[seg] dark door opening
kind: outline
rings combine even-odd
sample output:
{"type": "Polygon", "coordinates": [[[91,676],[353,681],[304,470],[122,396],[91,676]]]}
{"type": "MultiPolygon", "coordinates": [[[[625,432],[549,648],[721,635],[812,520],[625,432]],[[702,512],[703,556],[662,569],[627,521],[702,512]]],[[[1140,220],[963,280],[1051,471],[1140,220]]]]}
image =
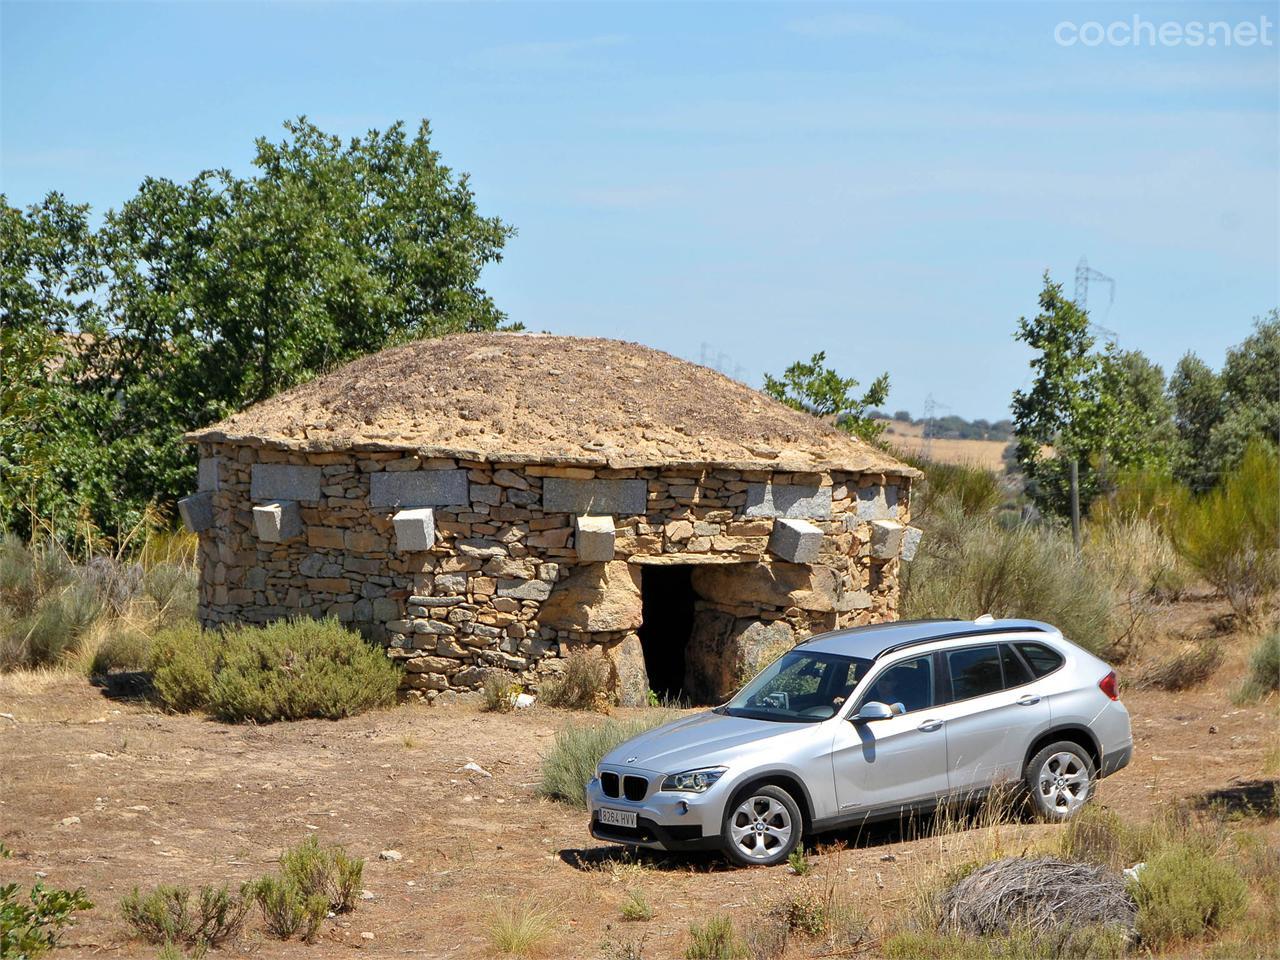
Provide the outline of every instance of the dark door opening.
{"type": "Polygon", "coordinates": [[[691,579],[692,567],[687,565],[660,566],[647,565],[642,568],[641,584],[642,594],[642,623],[639,632],[650,687],[659,697],[676,699],[682,696],[685,679],[687,647],[693,627],[695,594],[691,579]]]}

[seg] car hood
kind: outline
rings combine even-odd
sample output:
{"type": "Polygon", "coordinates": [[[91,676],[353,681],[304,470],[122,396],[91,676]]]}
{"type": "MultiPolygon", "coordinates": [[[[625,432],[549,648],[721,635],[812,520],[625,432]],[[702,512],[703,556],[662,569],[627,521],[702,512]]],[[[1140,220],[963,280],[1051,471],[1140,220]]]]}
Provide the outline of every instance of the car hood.
{"type": "Polygon", "coordinates": [[[667,773],[726,764],[733,758],[757,749],[766,742],[798,734],[811,728],[812,724],[796,724],[728,716],[711,712],[705,712],[669,723],[641,734],[623,743],[605,755],[601,763],[667,773]]]}

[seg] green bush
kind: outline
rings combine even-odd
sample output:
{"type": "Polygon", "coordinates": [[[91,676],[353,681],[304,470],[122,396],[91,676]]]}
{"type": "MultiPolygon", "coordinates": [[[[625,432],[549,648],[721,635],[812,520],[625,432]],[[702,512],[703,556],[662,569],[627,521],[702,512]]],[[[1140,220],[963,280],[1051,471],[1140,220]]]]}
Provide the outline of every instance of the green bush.
{"type": "Polygon", "coordinates": [[[1207,933],[1225,930],[1244,915],[1248,899],[1248,886],[1239,872],[1196,845],[1173,843],[1159,850],[1147,861],[1130,888],[1138,907],[1137,932],[1145,944],[1154,946],[1193,939],[1207,933]]]}
{"type": "Polygon", "coordinates": [[[1134,625],[1122,615],[1123,598],[1106,568],[1075,557],[1070,537],[1058,529],[1022,524],[1007,530],[989,516],[970,516],[955,502],[942,502],[933,514],[915,561],[906,567],[903,576],[902,617],[907,618],[957,617],[968,620],[985,613],[998,617],[1023,617],[1047,621],[1060,628],[1068,638],[1092,651],[1103,651],[1122,641],[1134,625]]]}
{"type": "Polygon", "coordinates": [[[565,727],[557,735],[551,750],[542,763],[539,793],[544,796],[563,801],[577,807],[585,807],[585,787],[593,776],[602,757],[613,748],[630,738],[675,718],[674,712],[653,708],[640,718],[625,721],[608,720],[592,725],[573,724],[565,727]]]}
{"type": "Polygon", "coordinates": [[[1150,522],[1167,535],[1170,531],[1173,522],[1191,499],[1191,490],[1164,471],[1150,469],[1134,468],[1120,472],[1110,492],[1097,498],[1089,508],[1089,521],[1104,526],[1135,521],[1150,522]]]}
{"type": "Polygon", "coordinates": [[[151,672],[154,698],[166,709],[177,712],[190,712],[204,709],[211,702],[217,634],[205,634],[196,623],[192,622],[166,629],[153,638],[149,667],[151,672]]]}
{"type": "Polygon", "coordinates": [[[115,622],[100,641],[93,653],[89,666],[89,672],[94,675],[106,674],[113,670],[136,670],[145,669],[151,661],[151,637],[139,627],[115,622]]]}
{"type": "Polygon", "coordinates": [[[308,895],[294,882],[286,878],[266,877],[254,884],[254,896],[260,908],[268,931],[274,936],[282,940],[286,940],[296,935],[305,942],[312,942],[329,909],[324,895],[316,893],[308,895]]]}
{"type": "Polygon", "coordinates": [[[318,894],[324,898],[327,908],[339,914],[353,910],[359,894],[364,865],[364,860],[349,857],[340,846],[322,846],[314,835],[285,851],[280,858],[281,871],[285,880],[294,884],[306,899],[318,894]]]}
{"type": "Polygon", "coordinates": [[[684,955],[687,960],[738,960],[746,957],[746,949],[735,929],[731,918],[725,915],[713,915],[703,925],[695,922],[690,925],[690,943],[684,955]]]}
{"type": "Polygon", "coordinates": [[[1190,565],[1226,596],[1236,613],[1249,620],[1261,611],[1280,585],[1280,454],[1273,445],[1257,440],[1249,445],[1241,462],[1214,489],[1183,506],[1172,523],[1174,544],[1190,565]]]}
{"type": "Polygon", "coordinates": [[[546,705],[570,709],[606,711],[613,700],[613,668],[611,663],[604,655],[586,650],[572,652],[565,661],[563,672],[558,678],[546,682],[540,691],[540,700],[546,705]]]}
{"type": "Polygon", "coordinates": [[[624,921],[635,922],[649,921],[654,917],[655,911],[645,895],[639,890],[630,890],[627,895],[627,899],[621,910],[621,916],[624,921]]]}
{"type": "Polygon", "coordinates": [[[201,886],[193,902],[190,889],[184,886],[160,885],[144,895],[136,887],[122,899],[120,907],[123,918],[139,937],[153,944],[170,943],[201,947],[215,947],[229,939],[238,931],[252,902],[253,884],[244,884],[238,894],[232,894],[225,885],[220,887],[201,886]]]}
{"type": "Polygon", "coordinates": [[[1280,629],[1274,629],[1259,640],[1250,657],[1248,673],[1237,697],[1241,702],[1253,701],[1280,690],[1280,629]]]}
{"type": "Polygon", "coordinates": [[[72,891],[55,888],[47,888],[38,882],[31,888],[24,902],[19,896],[19,884],[0,885],[0,958],[26,960],[40,956],[57,946],[62,928],[69,924],[75,911],[93,909],[93,903],[86,897],[83,887],[72,891]]]}
{"type": "Polygon", "coordinates": [[[202,709],[221,720],[267,722],[308,718],[340,719],[392,701],[399,683],[400,672],[382,653],[334,620],[317,621],[303,619],[277,622],[263,627],[233,627],[216,634],[185,626],[161,633],[154,643],[152,666],[156,698],[168,709],[183,711],[202,709]]]}
{"type": "Polygon", "coordinates": [[[912,516],[917,522],[924,521],[934,513],[935,509],[946,503],[957,506],[965,516],[980,516],[993,513],[1005,498],[997,477],[992,471],[976,465],[943,463],[915,457],[897,456],[923,472],[924,478],[912,486],[912,516]]]}

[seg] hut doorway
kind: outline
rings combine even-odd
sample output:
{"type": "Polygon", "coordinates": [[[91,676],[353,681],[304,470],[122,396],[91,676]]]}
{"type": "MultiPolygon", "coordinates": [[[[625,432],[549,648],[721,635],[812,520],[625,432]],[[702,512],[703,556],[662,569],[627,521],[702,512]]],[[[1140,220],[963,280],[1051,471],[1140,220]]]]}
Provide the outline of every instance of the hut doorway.
{"type": "Polygon", "coordinates": [[[642,570],[641,595],[642,601],[642,623],[639,633],[650,688],[661,698],[684,698],[687,650],[693,628],[696,595],[692,583],[692,565],[643,565],[642,570]]]}

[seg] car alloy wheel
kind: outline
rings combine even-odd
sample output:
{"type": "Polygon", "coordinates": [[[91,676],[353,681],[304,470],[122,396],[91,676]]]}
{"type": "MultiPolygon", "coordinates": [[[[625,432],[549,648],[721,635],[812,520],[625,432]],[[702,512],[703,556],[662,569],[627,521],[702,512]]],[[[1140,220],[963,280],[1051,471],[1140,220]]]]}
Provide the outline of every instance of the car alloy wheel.
{"type": "Polygon", "coordinates": [[[1038,776],[1037,789],[1045,806],[1061,816],[1067,816],[1075,812],[1088,799],[1091,782],[1090,773],[1083,761],[1072,752],[1064,751],[1052,754],[1042,765],[1038,776]]]}
{"type": "Polygon", "coordinates": [[[791,811],[780,800],[766,794],[752,794],[736,807],[729,821],[730,839],[740,857],[747,861],[762,862],[773,862],[779,859],[779,853],[791,847],[795,825],[791,811]]]}

